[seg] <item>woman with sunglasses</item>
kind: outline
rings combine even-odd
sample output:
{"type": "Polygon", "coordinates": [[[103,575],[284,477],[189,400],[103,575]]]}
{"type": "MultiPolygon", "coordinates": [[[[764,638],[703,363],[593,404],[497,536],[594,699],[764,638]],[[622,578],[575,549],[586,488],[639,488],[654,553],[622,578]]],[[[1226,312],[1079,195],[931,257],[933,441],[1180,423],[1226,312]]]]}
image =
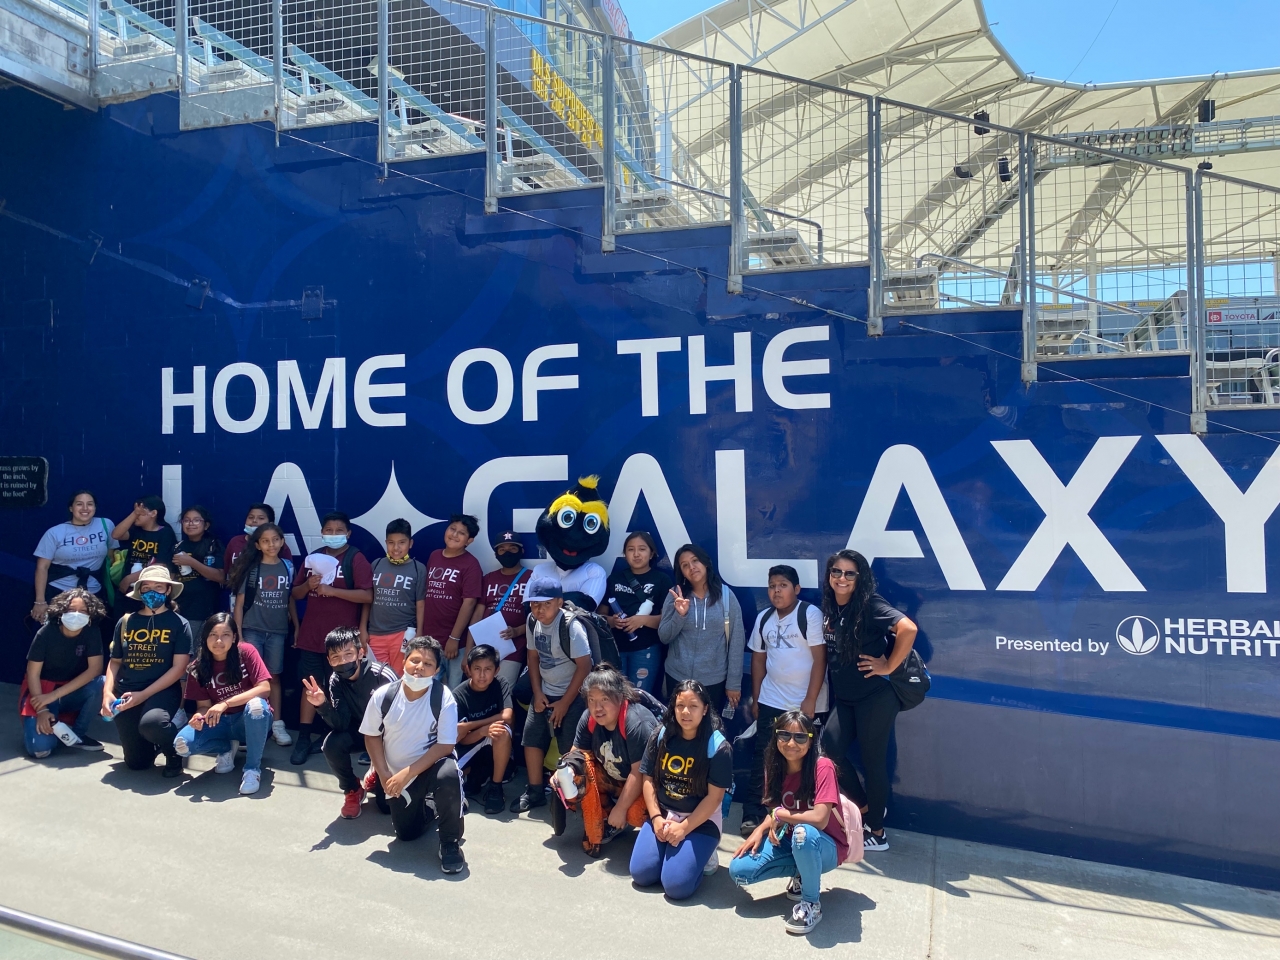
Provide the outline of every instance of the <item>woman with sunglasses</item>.
{"type": "Polygon", "coordinates": [[[835,765],[823,753],[815,740],[816,724],[800,710],[791,710],[779,717],[766,747],[764,803],[771,810],[737,850],[728,870],[735,884],[742,887],[762,880],[790,876],[786,894],[796,904],[784,921],[788,932],[807,935],[821,920],[820,892],[822,874],[835,869],[846,857],[849,841],[837,813],[840,803],[835,765]]]}
{"type": "Polygon", "coordinates": [[[876,593],[876,582],[866,558],[856,551],[844,548],[828,558],[823,588],[823,616],[831,678],[832,709],[822,732],[822,745],[827,755],[835,759],[845,793],[860,805],[864,820],[864,849],[871,852],[889,849],[883,826],[890,786],[887,764],[888,746],[901,704],[888,677],[904,662],[916,639],[917,625],[876,593]],[[865,789],[848,759],[848,751],[855,739],[859,742],[865,778],[865,789]]]}

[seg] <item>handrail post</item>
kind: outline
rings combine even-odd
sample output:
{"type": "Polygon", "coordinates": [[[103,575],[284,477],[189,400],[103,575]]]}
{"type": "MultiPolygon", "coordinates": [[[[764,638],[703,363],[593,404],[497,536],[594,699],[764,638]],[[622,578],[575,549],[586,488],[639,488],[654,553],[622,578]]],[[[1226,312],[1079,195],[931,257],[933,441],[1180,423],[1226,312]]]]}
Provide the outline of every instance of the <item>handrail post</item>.
{"type": "Polygon", "coordinates": [[[1204,248],[1203,183],[1202,170],[1187,173],[1188,307],[1189,338],[1191,349],[1191,378],[1192,390],[1190,428],[1193,433],[1202,435],[1207,433],[1207,343],[1204,307],[1204,248]]]}
{"type": "Polygon", "coordinates": [[[272,0],[273,73],[276,144],[279,145],[279,133],[283,123],[284,100],[283,91],[283,38],[282,15],[282,0],[272,0]]]}
{"type": "Polygon", "coordinates": [[[603,74],[601,119],[603,130],[603,176],[604,198],[602,213],[601,252],[613,252],[615,248],[617,181],[615,136],[616,130],[615,52],[613,37],[606,37],[603,42],[601,69],[603,74]]]}
{"type": "Polygon", "coordinates": [[[388,116],[389,82],[388,0],[378,0],[377,8],[378,108],[378,160],[384,165],[383,178],[387,176],[386,164],[388,160],[389,146],[388,116]]]}
{"type": "Polygon", "coordinates": [[[743,190],[742,133],[742,107],[741,66],[732,63],[729,69],[729,101],[730,209],[731,240],[727,290],[729,294],[742,293],[743,254],[746,230],[743,190]]]}
{"type": "Polygon", "coordinates": [[[187,93],[188,65],[187,45],[189,27],[188,16],[187,0],[176,0],[175,7],[175,39],[176,77],[180,99],[185,97],[187,93]]]}
{"type": "Polygon", "coordinates": [[[1020,220],[1019,268],[1023,314],[1023,335],[1021,376],[1024,383],[1029,384],[1038,380],[1038,370],[1036,361],[1038,325],[1037,321],[1034,242],[1035,228],[1034,199],[1035,178],[1034,161],[1034,145],[1026,133],[1018,133],[1019,165],[1020,220]]]}
{"type": "Polygon", "coordinates": [[[89,0],[88,7],[89,73],[91,81],[97,77],[98,69],[100,34],[100,0],[89,0]]]}
{"type": "Polygon", "coordinates": [[[496,15],[496,8],[490,5],[486,10],[485,73],[485,116],[486,124],[485,139],[486,159],[485,182],[485,213],[496,213],[498,208],[498,121],[496,15]]]}
{"type": "Polygon", "coordinates": [[[882,156],[880,100],[872,97],[867,103],[868,111],[867,121],[868,125],[868,240],[870,267],[870,280],[868,292],[868,307],[867,336],[880,336],[884,333],[883,318],[883,285],[884,263],[881,228],[881,212],[882,156]]]}

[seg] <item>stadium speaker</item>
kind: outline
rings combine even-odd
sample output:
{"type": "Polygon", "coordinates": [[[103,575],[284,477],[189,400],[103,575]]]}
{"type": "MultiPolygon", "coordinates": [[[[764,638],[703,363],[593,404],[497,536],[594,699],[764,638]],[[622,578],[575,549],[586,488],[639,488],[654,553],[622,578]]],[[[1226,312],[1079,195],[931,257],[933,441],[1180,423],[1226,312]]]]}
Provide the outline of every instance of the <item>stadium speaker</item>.
{"type": "Polygon", "coordinates": [[[997,159],[998,177],[1001,182],[1007,183],[1012,180],[1012,172],[1010,159],[1006,156],[1002,156],[997,159]]]}
{"type": "Polygon", "coordinates": [[[976,135],[982,136],[990,133],[990,128],[984,125],[991,120],[988,112],[984,110],[980,110],[974,114],[973,118],[976,122],[973,127],[973,130],[976,135]]]}
{"type": "Polygon", "coordinates": [[[1198,115],[1198,122],[1203,123],[1207,123],[1213,121],[1216,116],[1216,101],[1211,99],[1205,99],[1199,102],[1198,115]]]}

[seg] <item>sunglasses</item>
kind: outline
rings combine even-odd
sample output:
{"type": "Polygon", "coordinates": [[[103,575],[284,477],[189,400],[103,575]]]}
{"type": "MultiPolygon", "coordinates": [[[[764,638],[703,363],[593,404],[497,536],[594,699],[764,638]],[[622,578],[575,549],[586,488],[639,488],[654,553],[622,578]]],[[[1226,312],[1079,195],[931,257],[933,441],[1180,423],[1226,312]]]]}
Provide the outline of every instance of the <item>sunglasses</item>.
{"type": "Polygon", "coordinates": [[[802,744],[813,737],[812,733],[803,732],[781,731],[775,731],[776,740],[780,743],[792,742],[798,744],[802,744]]]}
{"type": "Polygon", "coordinates": [[[859,573],[855,570],[831,569],[829,576],[833,579],[839,580],[843,578],[851,581],[856,580],[859,573]]]}

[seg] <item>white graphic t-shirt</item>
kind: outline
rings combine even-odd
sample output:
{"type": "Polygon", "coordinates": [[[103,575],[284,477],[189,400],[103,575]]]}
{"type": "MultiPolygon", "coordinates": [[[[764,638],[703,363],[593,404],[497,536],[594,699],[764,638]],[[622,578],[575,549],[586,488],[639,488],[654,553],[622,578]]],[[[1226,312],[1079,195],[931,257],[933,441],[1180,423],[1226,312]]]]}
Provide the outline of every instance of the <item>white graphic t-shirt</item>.
{"type": "MultiPolygon", "coordinates": [[[[53,563],[74,568],[84,567],[95,571],[102,567],[109,547],[119,545],[109,536],[114,527],[112,521],[95,516],[88,525],[78,526],[68,521],[52,527],[43,535],[34,552],[35,557],[49,560],[53,563]]],[[[78,584],[74,574],[50,580],[50,585],[59,591],[70,589],[78,584]]],[[[101,589],[101,584],[96,577],[89,577],[86,588],[95,593],[101,589]]]]}

